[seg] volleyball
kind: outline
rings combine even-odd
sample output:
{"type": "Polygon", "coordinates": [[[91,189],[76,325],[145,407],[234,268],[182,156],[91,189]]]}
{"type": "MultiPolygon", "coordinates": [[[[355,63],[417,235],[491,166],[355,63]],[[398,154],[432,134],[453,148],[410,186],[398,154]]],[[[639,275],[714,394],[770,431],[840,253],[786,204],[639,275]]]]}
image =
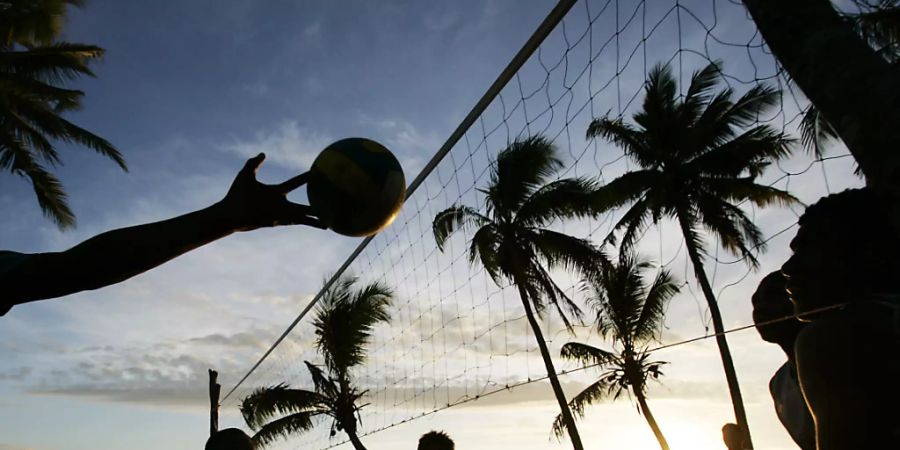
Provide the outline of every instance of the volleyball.
{"type": "Polygon", "coordinates": [[[310,206],[325,226],[335,232],[347,236],[359,237],[372,235],[388,226],[398,214],[406,195],[406,181],[401,165],[394,155],[386,148],[373,140],[362,138],[346,138],[330,144],[317,157],[311,167],[307,190],[310,206]]]}

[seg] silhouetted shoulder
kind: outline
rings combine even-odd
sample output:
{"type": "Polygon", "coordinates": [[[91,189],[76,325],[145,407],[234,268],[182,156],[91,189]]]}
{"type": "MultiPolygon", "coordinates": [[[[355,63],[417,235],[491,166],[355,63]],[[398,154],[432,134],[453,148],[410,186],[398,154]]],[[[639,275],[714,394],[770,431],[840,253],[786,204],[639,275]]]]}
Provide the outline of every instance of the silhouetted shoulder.
{"type": "Polygon", "coordinates": [[[853,305],[842,311],[817,319],[803,330],[798,337],[795,348],[798,376],[804,396],[814,414],[820,449],[894,448],[900,438],[894,407],[900,399],[900,387],[895,383],[900,376],[900,363],[896,356],[900,351],[895,319],[896,305],[873,303],[853,305]]]}
{"type": "Polygon", "coordinates": [[[31,255],[12,251],[0,250],[0,317],[4,316],[11,308],[14,305],[3,290],[5,286],[9,286],[9,280],[6,279],[7,274],[11,272],[13,268],[20,264],[31,255]]]}

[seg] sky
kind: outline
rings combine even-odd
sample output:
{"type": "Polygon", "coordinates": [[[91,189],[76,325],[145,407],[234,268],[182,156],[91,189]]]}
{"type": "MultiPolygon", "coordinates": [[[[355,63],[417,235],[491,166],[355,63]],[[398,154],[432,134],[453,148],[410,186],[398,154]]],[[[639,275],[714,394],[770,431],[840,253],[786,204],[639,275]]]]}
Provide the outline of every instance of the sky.
{"type": "MultiPolygon", "coordinates": [[[[106,57],[95,67],[96,77],[75,84],[87,93],[84,109],[71,115],[72,121],[108,139],[123,152],[130,169],[127,173],[89,150],[61,145],[64,165],[57,169],[79,221],[76,229],[61,231],[41,215],[27,182],[11,175],[0,176],[0,248],[24,252],[60,251],[106,230],[169,218],[208,206],[221,199],[244,160],[264,150],[268,155],[258,178],[273,184],[303,171],[328,143],[347,136],[365,136],[382,142],[399,157],[409,182],[424,166],[552,7],[551,2],[533,0],[332,2],[227,0],[133,1],[94,0],[70,14],[64,38],[106,47],[106,57]]],[[[432,215],[454,203],[481,205],[475,186],[484,182],[488,158],[517,135],[541,131],[555,138],[573,175],[602,176],[606,181],[630,168],[612,146],[584,141],[584,129],[592,116],[633,112],[647,66],[665,59],[687,76],[704,62],[691,52],[677,54],[677,20],[683,21],[682,47],[700,49],[723,62],[736,90],[774,73],[741,9],[726,1],[683,2],[688,9],[674,10],[660,1],[646,11],[629,3],[582,1],[445,160],[408,202],[397,222],[375,239],[350,269],[363,280],[383,279],[399,291],[394,326],[377,330],[368,364],[357,375],[372,393],[362,429],[387,429],[363,438],[370,448],[413,448],[419,435],[431,429],[446,429],[461,448],[568,449],[549,435],[556,405],[545,382],[535,382],[398,425],[394,424],[444,405],[542,376],[543,369],[513,289],[496,287],[464,259],[465,236],[454,237],[445,253],[437,252],[429,231],[432,215]],[[640,40],[652,28],[646,47],[640,40]]],[[[360,241],[320,230],[290,227],[235,234],[115,286],[17,307],[0,320],[0,450],[201,448],[208,433],[207,368],[217,368],[225,391],[233,387],[360,241]]],[[[653,353],[667,363],[663,382],[650,388],[650,405],[674,449],[723,449],[719,429],[732,416],[715,344],[709,339],[653,353]]],[[[772,240],[755,273],[710,244],[710,271],[728,329],[751,324],[749,298],[759,278],[785,261],[799,208],[748,212],[772,240]]],[[[785,356],[750,329],[729,335],[757,448],[794,449],[776,417],[765,385],[785,356]]],[[[586,448],[655,448],[654,438],[627,398],[594,406],[580,423],[586,448]]],[[[315,360],[308,320],[301,323],[236,394],[223,402],[222,424],[242,426],[235,407],[245,389],[286,381],[300,386],[307,380],[300,361],[315,360]]],[[[802,153],[767,172],[765,179],[810,203],[827,192],[858,185],[849,157],[812,165],[802,153]]],[[[661,343],[670,344],[710,333],[703,299],[690,285],[670,304],[661,343]]],[[[684,280],[691,281],[677,229],[665,224],[646,233],[639,248],[684,280]]],[[[553,352],[569,339],[607,345],[583,327],[571,338],[551,313],[543,321],[553,352]]],[[[560,225],[562,231],[594,238],[606,236],[611,218],[560,225]]],[[[320,433],[285,444],[282,448],[315,448],[340,443],[320,433]]],[[[561,378],[571,396],[597,373],[582,370],[561,378]]],[[[791,128],[798,105],[791,98],[773,123],[791,128]]],[[[570,290],[577,280],[558,272],[559,283],[570,290]]],[[[558,360],[558,368],[575,369],[575,365],[558,360]]],[[[302,188],[290,198],[305,201],[302,188]]]]}

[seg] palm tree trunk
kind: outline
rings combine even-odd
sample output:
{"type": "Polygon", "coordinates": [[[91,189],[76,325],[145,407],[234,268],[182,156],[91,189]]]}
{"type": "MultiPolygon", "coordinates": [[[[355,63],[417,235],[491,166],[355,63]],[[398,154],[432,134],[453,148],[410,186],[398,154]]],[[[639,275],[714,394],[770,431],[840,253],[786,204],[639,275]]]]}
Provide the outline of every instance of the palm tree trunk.
{"type": "Polygon", "coordinates": [[[355,450],[367,450],[360,440],[355,431],[351,431],[347,430],[346,432],[355,450]]]}
{"type": "Polygon", "coordinates": [[[539,325],[534,315],[529,298],[522,285],[517,283],[518,290],[524,307],[528,321],[533,331],[554,393],[560,407],[563,422],[567,428],[570,439],[575,450],[583,450],[583,445],[570,409],[567,402],[565,394],[560,384],[544,338],[539,325]]]}
{"type": "Polygon", "coordinates": [[[662,450],[669,450],[669,446],[646,402],[646,399],[641,389],[636,385],[632,384],[632,390],[637,400],[642,413],[658,441],[662,450]]]}
{"type": "Polygon", "coordinates": [[[688,237],[693,233],[690,226],[682,215],[678,214],[678,220],[685,239],[685,243],[697,280],[706,299],[712,320],[717,343],[721,358],[735,414],[737,424],[743,432],[746,448],[752,449],[752,443],[740,388],[729,347],[724,332],[724,327],[720,311],[714,294],[709,281],[706,275],[699,251],[692,243],[688,237]]]}

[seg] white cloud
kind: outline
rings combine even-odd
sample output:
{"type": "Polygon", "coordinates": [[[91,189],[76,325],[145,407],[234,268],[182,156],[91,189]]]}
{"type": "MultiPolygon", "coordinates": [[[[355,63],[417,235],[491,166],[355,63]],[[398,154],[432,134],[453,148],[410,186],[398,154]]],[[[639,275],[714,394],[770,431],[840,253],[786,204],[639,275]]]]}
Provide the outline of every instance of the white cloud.
{"type": "Polygon", "coordinates": [[[322,25],[320,21],[316,21],[306,26],[303,30],[303,35],[306,37],[310,37],[319,36],[321,33],[322,25]]]}
{"type": "Polygon", "coordinates": [[[313,76],[310,76],[305,79],[304,85],[306,90],[309,94],[320,94],[325,92],[325,86],[321,80],[317,77],[313,76]]]}
{"type": "Polygon", "coordinates": [[[241,90],[250,94],[255,97],[263,97],[269,92],[269,88],[268,84],[263,81],[259,80],[251,83],[245,83],[241,85],[241,90]]]}
{"type": "Polygon", "coordinates": [[[423,19],[423,23],[426,28],[427,29],[434,32],[442,32],[447,30],[459,22],[459,17],[458,13],[438,12],[436,13],[426,15],[423,19]]]}
{"type": "Polygon", "coordinates": [[[226,390],[246,371],[248,362],[256,358],[273,340],[279,328],[271,326],[267,329],[258,329],[247,332],[209,334],[179,341],[167,341],[145,346],[116,345],[86,348],[76,351],[77,358],[70,360],[68,366],[36,374],[29,390],[31,394],[75,397],[88,397],[96,400],[154,405],[172,405],[203,406],[206,401],[207,368],[213,368],[220,372],[220,382],[226,390]]]}
{"type": "Polygon", "coordinates": [[[16,368],[0,371],[0,381],[7,380],[17,381],[21,381],[27,378],[32,372],[32,368],[27,366],[21,366],[16,368]]]}
{"type": "Polygon", "coordinates": [[[271,129],[258,131],[252,139],[240,140],[221,146],[225,150],[247,158],[255,156],[260,153],[266,153],[268,162],[273,163],[292,170],[307,170],[319,152],[335,140],[330,137],[321,133],[303,128],[295,121],[285,121],[271,129]]]}
{"type": "Polygon", "coordinates": [[[363,114],[358,121],[363,128],[373,128],[378,136],[374,138],[382,140],[384,145],[390,149],[399,159],[407,177],[407,182],[411,181],[419,172],[424,165],[438,149],[443,142],[441,138],[434,133],[424,132],[407,120],[398,118],[389,118],[377,119],[363,114]]]}

